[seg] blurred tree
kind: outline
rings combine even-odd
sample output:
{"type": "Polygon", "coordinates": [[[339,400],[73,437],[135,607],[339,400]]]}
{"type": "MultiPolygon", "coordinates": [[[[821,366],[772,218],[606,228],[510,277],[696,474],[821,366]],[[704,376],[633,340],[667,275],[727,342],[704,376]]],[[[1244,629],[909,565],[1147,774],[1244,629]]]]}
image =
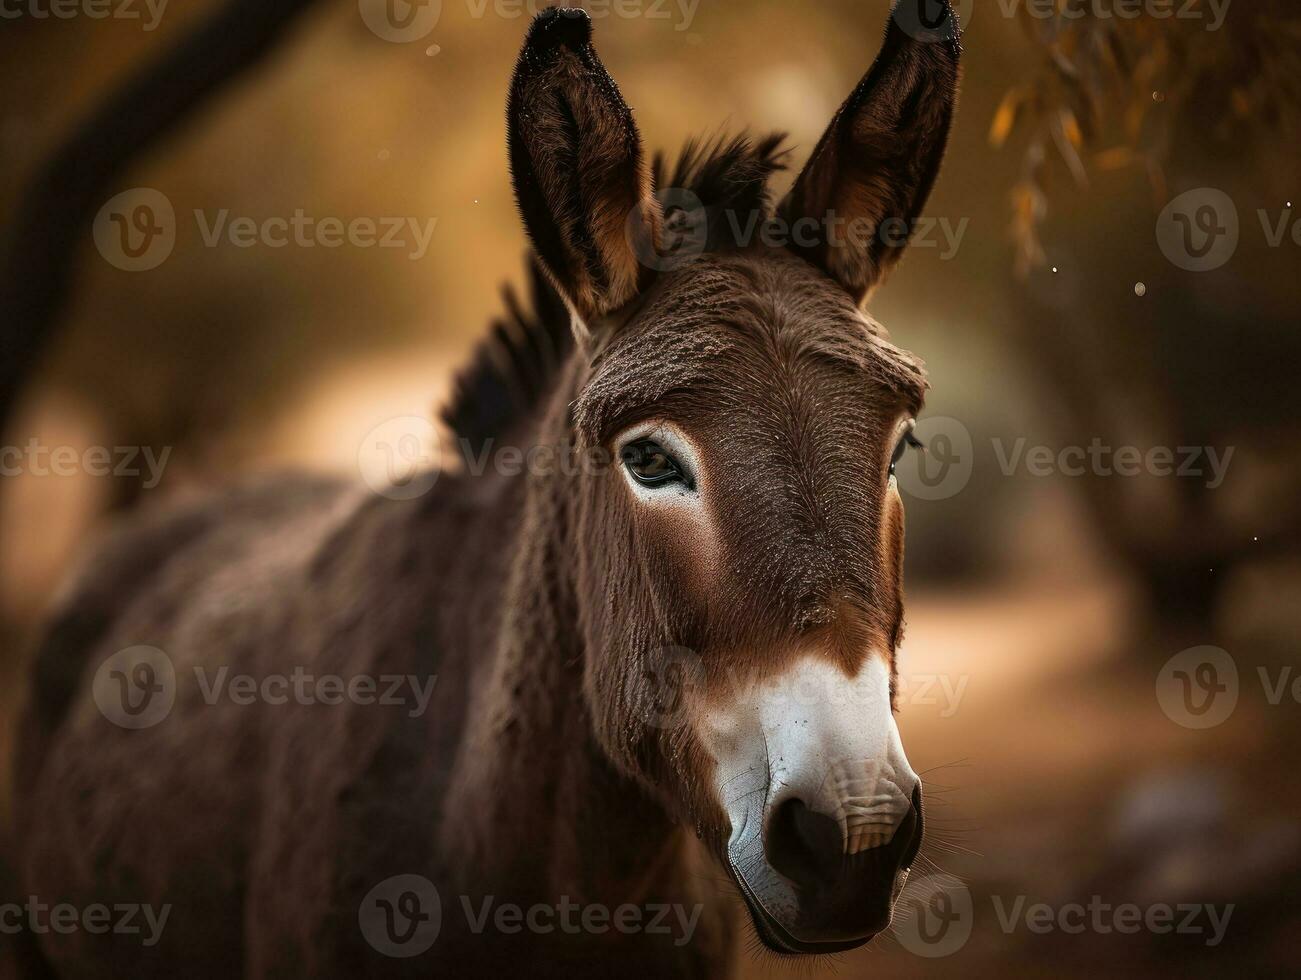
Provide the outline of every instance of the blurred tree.
{"type": "Polygon", "coordinates": [[[144,66],[103,101],[71,134],[37,173],[21,203],[8,236],[0,300],[6,323],[0,337],[0,428],[9,420],[19,395],[39,356],[48,346],[71,292],[77,248],[114,179],[174,132],[189,123],[228,85],[271,52],[304,12],[316,5],[317,0],[232,0],[219,8],[178,44],[144,66]]]}
{"type": "Polygon", "coordinates": [[[1158,624],[1195,643],[1214,637],[1216,600],[1233,569],[1247,560],[1295,552],[1301,537],[1301,467],[1297,462],[1298,419],[1294,369],[1299,360],[1295,253],[1269,244],[1265,219],[1287,222],[1301,126],[1301,8],[1292,0],[1262,0],[1228,5],[1199,0],[1165,5],[1167,18],[1146,10],[1134,19],[1080,0],[1055,0],[1050,12],[1043,3],[1021,4],[1019,17],[1043,56],[1039,72],[1007,92],[989,130],[996,148],[1022,139],[1025,168],[1012,194],[1012,236],[1023,307],[1020,344],[1060,411],[1064,431],[1083,444],[1215,447],[1230,476],[1122,479],[1092,470],[1075,482],[1103,543],[1139,579],[1158,624]],[[1260,229],[1249,214],[1242,215],[1242,242],[1233,261],[1217,271],[1192,272],[1162,258],[1156,238],[1157,215],[1179,192],[1210,185],[1260,214],[1260,229]],[[1094,181],[1107,181],[1106,209],[1086,193],[1094,181]]]}

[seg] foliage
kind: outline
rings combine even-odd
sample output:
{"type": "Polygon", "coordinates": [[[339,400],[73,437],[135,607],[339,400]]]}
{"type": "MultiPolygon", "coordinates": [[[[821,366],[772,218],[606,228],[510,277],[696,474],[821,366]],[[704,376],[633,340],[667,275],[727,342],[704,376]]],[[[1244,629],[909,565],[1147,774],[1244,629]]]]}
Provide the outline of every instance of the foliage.
{"type": "Polygon", "coordinates": [[[1058,159],[1076,185],[1087,186],[1091,169],[1144,168],[1159,201],[1165,198],[1165,166],[1178,131],[1191,124],[1207,137],[1223,142],[1250,143],[1268,135],[1275,145],[1294,146],[1301,127],[1301,5],[1294,0],[1237,0],[1226,5],[1203,0],[1154,1],[1140,17],[1118,17],[1118,0],[1026,0],[1017,7],[1022,24],[1044,57],[1037,73],[1007,92],[991,124],[990,141],[1001,148],[1016,134],[1026,139],[1023,174],[1013,191],[1013,232],[1018,272],[1025,274],[1045,261],[1038,230],[1048,211],[1051,165],[1058,159]],[[1170,10],[1171,17],[1153,16],[1157,9],[1170,10]],[[1053,15],[1045,17],[1046,3],[1053,4],[1053,15]]]}

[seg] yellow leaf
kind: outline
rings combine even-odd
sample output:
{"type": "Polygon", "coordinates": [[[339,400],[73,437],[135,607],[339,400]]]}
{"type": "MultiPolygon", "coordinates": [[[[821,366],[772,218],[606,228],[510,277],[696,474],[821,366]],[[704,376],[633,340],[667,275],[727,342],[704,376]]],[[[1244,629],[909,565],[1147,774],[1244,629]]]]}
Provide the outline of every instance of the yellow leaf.
{"type": "Polygon", "coordinates": [[[989,141],[994,148],[1001,148],[1009,137],[1015,125],[1022,99],[1021,93],[1016,89],[1012,89],[1007,93],[995,114],[989,135],[989,141]]]}
{"type": "Polygon", "coordinates": [[[1079,148],[1083,145],[1083,135],[1076,117],[1072,111],[1064,108],[1060,112],[1063,133],[1074,147],[1079,148]]]}
{"type": "Polygon", "coordinates": [[[1119,146],[1097,153],[1094,157],[1094,164],[1097,169],[1105,171],[1120,170],[1133,164],[1136,156],[1129,147],[1119,146]]]}

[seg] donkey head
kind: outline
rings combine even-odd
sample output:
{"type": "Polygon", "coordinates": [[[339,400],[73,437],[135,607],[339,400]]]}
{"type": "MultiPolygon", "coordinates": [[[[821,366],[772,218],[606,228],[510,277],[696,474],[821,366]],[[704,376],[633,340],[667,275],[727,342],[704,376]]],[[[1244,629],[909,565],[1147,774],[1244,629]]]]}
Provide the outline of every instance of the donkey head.
{"type": "Polygon", "coordinates": [[[656,187],[630,112],[590,45],[590,21],[580,9],[552,9],[536,19],[515,71],[508,110],[510,159],[517,200],[537,255],[571,310],[578,340],[569,429],[581,447],[604,448],[616,465],[578,477],[568,505],[584,656],[584,695],[596,743],[611,762],[706,840],[738,886],[764,944],[781,952],[828,952],[859,945],[884,928],[922,836],[921,783],[905,757],[894,718],[895,650],[901,636],[903,515],[892,467],[908,444],[925,385],[919,363],[890,344],[858,306],[898,258],[938,171],[955,102],[959,51],[956,19],[946,3],[938,25],[907,25],[897,9],[877,61],[838,112],[784,201],[770,208],[764,186],[778,164],[777,140],[737,141],[685,154],[672,188],[656,187]],[[689,228],[688,262],[663,252],[689,228]],[[662,681],[686,682],[667,713],[662,681]]]}

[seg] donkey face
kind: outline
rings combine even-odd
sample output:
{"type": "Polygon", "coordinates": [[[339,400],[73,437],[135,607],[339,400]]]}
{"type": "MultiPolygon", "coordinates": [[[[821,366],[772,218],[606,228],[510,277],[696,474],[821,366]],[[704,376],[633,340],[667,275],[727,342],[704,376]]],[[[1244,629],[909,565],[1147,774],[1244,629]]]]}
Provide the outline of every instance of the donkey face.
{"type": "Polygon", "coordinates": [[[920,781],[905,757],[893,716],[894,652],[901,634],[903,513],[892,471],[923,398],[922,368],[859,311],[859,303],[897,259],[904,243],[876,230],[917,217],[939,166],[955,100],[958,44],[952,13],[933,31],[906,31],[892,21],[881,56],[838,113],[779,210],[767,208],[765,183],[776,166],[775,142],[736,141],[709,154],[688,152],[674,180],[700,201],[704,252],[676,269],[636,259],[673,232],[653,185],[630,114],[590,45],[590,23],[580,10],[551,10],[536,20],[515,72],[508,115],[512,172],[519,204],[539,258],[572,310],[579,342],[579,391],[571,408],[574,439],[609,451],[617,465],[582,478],[570,506],[580,623],[585,643],[584,683],[594,739],[612,762],[708,840],[734,880],[766,945],[781,952],[827,952],[859,945],[883,928],[922,837],[920,781]],[[755,216],[799,233],[790,248],[737,240],[755,216]],[[656,684],[676,665],[691,683],[668,715],[656,684]]]}

